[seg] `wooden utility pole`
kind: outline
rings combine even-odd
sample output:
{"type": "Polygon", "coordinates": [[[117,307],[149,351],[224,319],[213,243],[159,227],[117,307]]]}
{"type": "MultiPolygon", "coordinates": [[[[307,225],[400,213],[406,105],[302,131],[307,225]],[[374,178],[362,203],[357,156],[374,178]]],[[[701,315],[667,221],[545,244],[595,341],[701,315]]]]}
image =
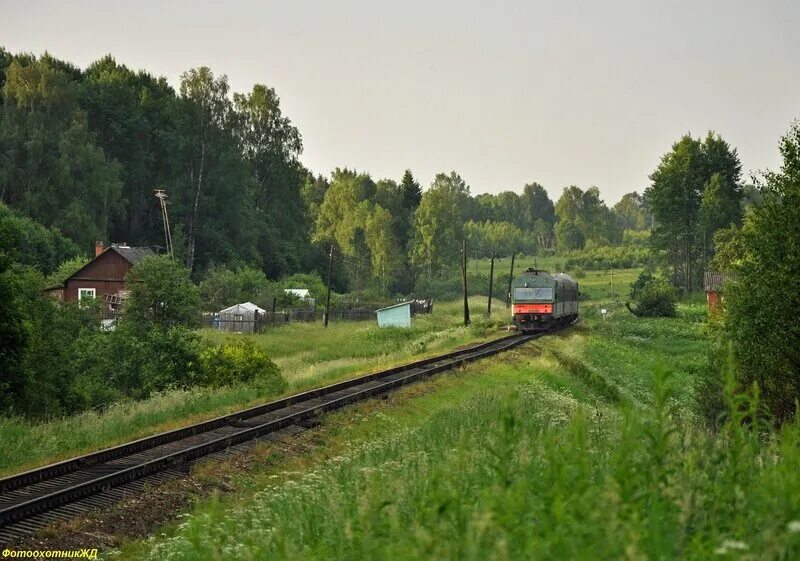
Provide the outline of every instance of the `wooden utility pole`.
{"type": "Polygon", "coordinates": [[[490,266],[489,289],[487,309],[487,318],[490,318],[491,314],[493,285],[493,277],[494,263],[495,255],[493,250],[491,255],[490,266]]]}
{"type": "Polygon", "coordinates": [[[331,288],[332,266],[333,249],[333,245],[330,246],[328,267],[327,284],[326,298],[325,311],[323,321],[324,327],[327,328],[329,318],[330,302],[331,288]]]}
{"type": "Polygon", "coordinates": [[[165,238],[166,250],[170,257],[170,258],[174,259],[170,226],[169,222],[167,206],[167,195],[165,189],[154,189],[155,197],[159,199],[162,217],[165,238]]]}
{"type": "Polygon", "coordinates": [[[465,239],[462,243],[462,280],[463,296],[464,318],[464,324],[465,326],[470,324],[467,289],[467,244],[465,239]]]}
{"type": "Polygon", "coordinates": [[[613,263],[611,266],[611,296],[612,300],[616,301],[615,295],[614,292],[614,276],[613,263]]]}
{"type": "Polygon", "coordinates": [[[510,307],[511,303],[511,290],[514,272],[515,252],[512,252],[510,271],[508,281],[508,286],[506,302],[506,308],[510,307]]]}

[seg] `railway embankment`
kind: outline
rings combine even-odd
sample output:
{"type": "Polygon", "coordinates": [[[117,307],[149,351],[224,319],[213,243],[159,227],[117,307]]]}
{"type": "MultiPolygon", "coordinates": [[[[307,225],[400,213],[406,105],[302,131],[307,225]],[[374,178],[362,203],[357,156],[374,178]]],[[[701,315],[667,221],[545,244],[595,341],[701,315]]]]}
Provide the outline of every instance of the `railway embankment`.
{"type": "MultiPolygon", "coordinates": [[[[439,303],[433,315],[416,317],[413,329],[380,329],[371,322],[332,323],[325,331],[318,324],[291,324],[255,336],[227,335],[231,338],[250,337],[279,367],[287,383],[286,395],[325,385],[367,372],[380,370],[419,358],[443,353],[458,347],[504,335],[497,327],[506,316],[496,313],[494,322],[477,321],[470,328],[459,325],[457,304],[439,303]]],[[[145,400],[119,403],[106,408],[40,422],[14,417],[0,417],[0,477],[154,434],[199,422],[280,397],[274,395],[257,380],[223,387],[166,391],[145,400]]],[[[216,341],[222,337],[218,333],[207,331],[204,336],[216,341]]]]}
{"type": "Polygon", "coordinates": [[[224,481],[230,491],[211,500],[202,499],[148,541],[122,537],[117,559],[189,559],[230,554],[284,558],[490,558],[733,558],[745,552],[755,558],[794,558],[800,545],[797,508],[800,433],[795,425],[774,433],[742,423],[753,398],[730,395],[729,421],[716,431],[707,427],[695,411],[697,380],[706,360],[707,344],[703,309],[698,305],[683,305],[678,318],[642,320],[617,307],[604,319],[591,314],[581,326],[393,395],[389,403],[375,401],[327,416],[323,425],[297,437],[303,450],[269,451],[243,471],[219,464],[195,475],[224,481]]]}

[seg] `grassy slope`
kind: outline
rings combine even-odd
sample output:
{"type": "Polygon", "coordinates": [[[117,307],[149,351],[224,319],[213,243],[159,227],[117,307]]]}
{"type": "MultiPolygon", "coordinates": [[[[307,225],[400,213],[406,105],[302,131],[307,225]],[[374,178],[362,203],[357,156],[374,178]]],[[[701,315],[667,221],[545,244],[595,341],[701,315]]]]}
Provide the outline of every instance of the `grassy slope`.
{"type": "MultiPolygon", "coordinates": [[[[433,315],[415,317],[413,328],[380,330],[371,322],[333,322],[326,331],[318,324],[290,324],[253,337],[257,344],[263,346],[280,367],[289,384],[288,393],[326,384],[362,373],[410,361],[415,357],[440,353],[471,342],[503,335],[493,324],[481,322],[467,329],[460,324],[460,309],[457,303],[436,304],[433,315]]],[[[274,398],[256,383],[227,388],[169,391],[141,402],[117,404],[102,412],[92,411],[43,423],[34,423],[18,418],[0,418],[0,475],[4,475],[223,414],[274,398]]],[[[485,298],[473,298],[470,305],[475,309],[485,306],[485,298]]],[[[204,336],[219,340],[219,334],[208,331],[204,336]]],[[[504,319],[501,313],[495,315],[495,323],[500,324],[504,319]]]]}
{"type": "Polygon", "coordinates": [[[581,327],[430,383],[439,390],[409,401],[402,406],[366,417],[350,410],[329,417],[330,444],[312,458],[290,459],[276,468],[242,474],[239,494],[199,504],[194,513],[161,537],[127,546],[120,558],[181,559],[403,559],[426,558],[481,559],[796,559],[800,554],[800,479],[800,431],[796,425],[766,439],[732,425],[715,435],[706,431],[694,419],[692,397],[695,374],[703,365],[705,344],[702,304],[682,305],[678,319],[640,320],[615,306],[606,322],[591,314],[581,327]]]}
{"type": "MultiPolygon", "coordinates": [[[[491,327],[504,323],[508,313],[502,302],[495,301],[492,325],[476,320],[477,325],[468,329],[461,326],[461,302],[434,303],[434,315],[417,317],[411,330],[379,330],[370,322],[334,322],[324,331],[319,324],[290,324],[253,337],[279,366],[289,383],[289,393],[329,383],[362,373],[395,365],[426,355],[437,354],[464,344],[503,334],[491,327]]],[[[227,413],[273,398],[256,384],[214,390],[200,389],[166,392],[141,402],[117,404],[102,412],[93,411],[44,423],[34,423],[18,418],[0,418],[0,476],[5,475],[227,413]]],[[[609,274],[601,272],[589,272],[581,281],[589,298],[604,298],[609,292],[609,274]]],[[[486,307],[486,298],[472,297],[470,303],[473,320],[481,318],[486,307]]],[[[633,279],[635,272],[615,273],[615,279],[633,279]]],[[[203,334],[212,341],[222,339],[219,333],[208,331],[203,334]]],[[[520,267],[533,265],[532,258],[520,259],[520,267]]]]}

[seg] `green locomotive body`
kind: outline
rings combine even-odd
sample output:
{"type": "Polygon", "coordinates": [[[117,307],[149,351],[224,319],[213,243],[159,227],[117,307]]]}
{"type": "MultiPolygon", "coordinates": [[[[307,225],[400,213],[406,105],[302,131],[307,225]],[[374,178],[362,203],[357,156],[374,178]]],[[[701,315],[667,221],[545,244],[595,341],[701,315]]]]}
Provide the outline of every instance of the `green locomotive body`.
{"type": "Polygon", "coordinates": [[[578,317],[578,303],[579,287],[577,281],[564,273],[553,275],[533,268],[529,268],[513,280],[511,292],[512,312],[512,320],[515,328],[524,332],[535,331],[544,331],[571,323],[578,317]]]}

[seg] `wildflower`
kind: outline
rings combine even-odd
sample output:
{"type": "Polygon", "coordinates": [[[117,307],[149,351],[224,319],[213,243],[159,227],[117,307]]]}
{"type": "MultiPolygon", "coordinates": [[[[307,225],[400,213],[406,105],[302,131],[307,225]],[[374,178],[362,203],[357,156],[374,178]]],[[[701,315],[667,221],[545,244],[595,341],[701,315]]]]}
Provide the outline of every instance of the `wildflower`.
{"type": "Polygon", "coordinates": [[[747,544],[743,542],[734,540],[725,540],[719,548],[715,549],[715,554],[720,555],[724,555],[732,551],[740,551],[747,550],[748,548],[747,544]]]}
{"type": "Polygon", "coordinates": [[[787,530],[791,533],[800,533],[800,520],[794,520],[789,522],[787,526],[787,530]]]}

